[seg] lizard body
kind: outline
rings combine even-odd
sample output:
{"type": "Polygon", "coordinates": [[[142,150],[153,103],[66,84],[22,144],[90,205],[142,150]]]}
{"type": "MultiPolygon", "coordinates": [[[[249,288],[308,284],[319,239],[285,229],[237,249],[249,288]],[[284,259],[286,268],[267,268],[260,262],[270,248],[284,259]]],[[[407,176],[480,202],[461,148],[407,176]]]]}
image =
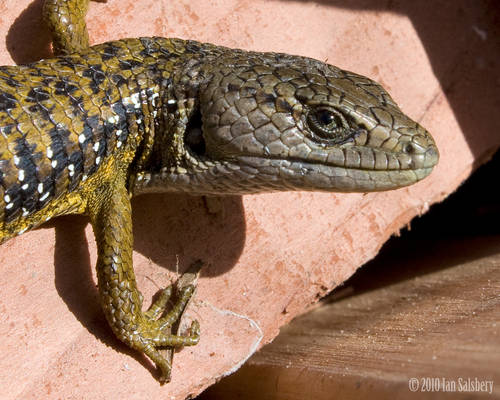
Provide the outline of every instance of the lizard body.
{"type": "Polygon", "coordinates": [[[427,176],[438,161],[438,152],[430,134],[402,112],[383,88],[370,79],[309,58],[275,53],[257,53],[179,39],[153,38],[125,39],[89,47],[84,18],[89,0],[48,0],[45,5],[45,18],[54,33],[54,49],[60,56],[26,65],[0,67],[0,243],[59,215],[74,213],[89,215],[98,245],[98,283],[102,306],[108,322],[119,339],[150,357],[162,371],[162,380],[168,380],[170,365],[158,351],[158,347],[196,344],[199,339],[198,323],[193,322],[189,336],[178,336],[167,333],[167,328],[178,319],[194,289],[193,285],[184,288],[174,309],[160,319],[168,299],[168,289],[147,312],[142,312],[142,297],[136,286],[132,262],[131,195],[151,192],[183,192],[197,194],[237,194],[279,190],[311,190],[357,192],[393,189],[411,184],[427,176]]]}

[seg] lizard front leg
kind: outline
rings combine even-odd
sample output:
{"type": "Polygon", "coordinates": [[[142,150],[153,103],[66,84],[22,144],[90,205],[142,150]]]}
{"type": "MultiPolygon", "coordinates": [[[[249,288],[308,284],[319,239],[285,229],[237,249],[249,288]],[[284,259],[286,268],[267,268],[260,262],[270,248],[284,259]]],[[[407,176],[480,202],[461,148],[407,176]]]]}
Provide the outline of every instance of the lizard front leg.
{"type": "Polygon", "coordinates": [[[169,327],[179,319],[194,290],[194,286],[188,285],[181,290],[178,301],[167,315],[157,319],[164,311],[171,289],[167,288],[147,312],[142,312],[142,296],[137,287],[132,262],[132,248],[133,242],[130,198],[125,186],[125,173],[118,173],[112,182],[103,184],[94,191],[88,203],[88,208],[98,247],[97,275],[101,304],[107,319],[113,331],[118,338],[129,346],[147,355],[161,371],[160,381],[164,382],[169,379],[171,365],[160,353],[157,348],[164,346],[177,347],[196,344],[199,340],[199,326],[197,321],[192,322],[190,336],[170,335],[169,327]]]}

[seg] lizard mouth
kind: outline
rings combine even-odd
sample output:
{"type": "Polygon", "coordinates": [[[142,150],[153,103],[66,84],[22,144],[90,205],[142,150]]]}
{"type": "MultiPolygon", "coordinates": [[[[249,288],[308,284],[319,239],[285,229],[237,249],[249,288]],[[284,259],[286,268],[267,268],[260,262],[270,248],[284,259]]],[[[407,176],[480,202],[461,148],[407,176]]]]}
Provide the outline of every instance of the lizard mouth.
{"type": "Polygon", "coordinates": [[[267,158],[251,156],[239,156],[238,161],[240,171],[253,171],[261,182],[268,182],[271,190],[277,180],[288,190],[324,191],[331,192],[363,192],[380,191],[394,189],[410,185],[425,178],[432,172],[434,165],[426,166],[419,168],[378,170],[374,169],[349,168],[298,159],[291,159],[267,158]]]}
{"type": "Polygon", "coordinates": [[[197,159],[189,168],[164,168],[156,173],[139,174],[133,186],[133,190],[135,194],[160,191],[169,192],[181,192],[200,195],[245,194],[290,190],[336,192],[366,192],[381,191],[400,188],[414,183],[424,178],[430,174],[434,167],[400,170],[376,170],[350,169],[318,163],[309,163],[303,160],[294,160],[248,156],[240,156],[236,159],[215,161],[197,159]]]}

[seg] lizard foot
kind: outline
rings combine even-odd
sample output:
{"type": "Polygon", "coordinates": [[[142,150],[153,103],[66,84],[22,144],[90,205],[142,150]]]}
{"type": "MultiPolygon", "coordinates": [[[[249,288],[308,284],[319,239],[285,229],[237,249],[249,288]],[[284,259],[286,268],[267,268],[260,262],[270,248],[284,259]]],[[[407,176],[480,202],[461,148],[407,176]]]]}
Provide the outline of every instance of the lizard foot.
{"type": "Polygon", "coordinates": [[[155,364],[161,372],[159,379],[161,383],[165,383],[170,380],[171,362],[161,354],[158,348],[163,347],[170,347],[175,348],[183,346],[189,346],[196,345],[200,338],[200,327],[198,321],[194,320],[191,324],[188,335],[183,336],[177,335],[171,333],[171,328],[180,318],[195,289],[195,285],[187,285],[179,290],[178,299],[171,310],[163,316],[159,318],[165,311],[167,305],[173,290],[172,285],[163,290],[158,298],[145,313],[140,312],[133,317],[135,323],[127,324],[120,329],[114,330],[119,338],[131,347],[147,355],[155,364]]]}

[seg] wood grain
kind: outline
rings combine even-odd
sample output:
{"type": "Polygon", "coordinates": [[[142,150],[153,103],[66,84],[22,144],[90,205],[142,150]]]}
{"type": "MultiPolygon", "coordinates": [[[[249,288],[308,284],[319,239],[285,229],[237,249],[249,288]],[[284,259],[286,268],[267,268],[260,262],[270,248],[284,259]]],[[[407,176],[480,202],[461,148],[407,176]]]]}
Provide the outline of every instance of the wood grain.
{"type": "Polygon", "coordinates": [[[392,244],[373,262],[350,280],[317,309],[296,319],[283,329],[275,341],[261,350],[238,372],[208,390],[200,399],[297,399],[368,398],[372,399],[399,398],[500,398],[500,236],[487,236],[478,238],[436,240],[400,240],[392,244]],[[469,377],[473,381],[493,381],[493,393],[481,392],[459,392],[469,377]],[[420,388],[413,394],[409,389],[410,378],[417,378],[420,388]],[[435,392],[421,391],[427,383],[428,388],[441,389],[435,392]],[[443,385],[452,390],[455,381],[455,392],[443,392],[443,385]]]}

